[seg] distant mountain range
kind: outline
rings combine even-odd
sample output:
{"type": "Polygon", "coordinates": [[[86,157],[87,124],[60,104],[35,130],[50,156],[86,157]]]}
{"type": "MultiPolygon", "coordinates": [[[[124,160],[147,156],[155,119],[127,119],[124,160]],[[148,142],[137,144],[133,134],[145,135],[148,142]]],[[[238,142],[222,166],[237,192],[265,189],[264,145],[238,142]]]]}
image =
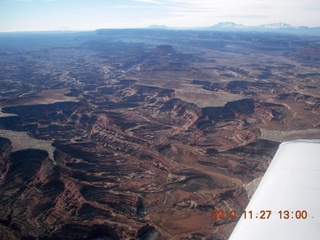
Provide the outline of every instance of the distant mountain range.
{"type": "Polygon", "coordinates": [[[267,24],[261,25],[257,27],[272,29],[279,29],[290,28],[294,28],[294,27],[288,24],[281,22],[276,23],[267,24]]]}
{"type": "Polygon", "coordinates": [[[210,30],[231,31],[263,31],[276,32],[293,33],[310,34],[314,34],[319,35],[320,33],[320,27],[316,27],[312,28],[304,26],[295,27],[285,23],[281,22],[276,23],[266,24],[255,26],[245,26],[241,24],[237,24],[233,22],[221,22],[208,28],[205,29],[210,30]]]}
{"type": "Polygon", "coordinates": [[[164,25],[152,25],[147,28],[156,29],[168,29],[170,28],[164,25]]]}
{"type": "MultiPolygon", "coordinates": [[[[268,32],[291,33],[304,34],[313,35],[320,35],[320,27],[313,27],[301,26],[297,27],[281,22],[260,25],[254,26],[247,26],[240,24],[239,24],[232,22],[221,22],[219,23],[214,25],[210,27],[202,28],[191,28],[189,29],[196,30],[203,30],[226,31],[263,31],[268,32]]],[[[173,29],[175,28],[171,28],[164,25],[153,25],[147,28],[156,29],[173,29]]]]}
{"type": "Polygon", "coordinates": [[[288,24],[282,22],[267,24],[256,26],[245,26],[241,24],[237,24],[233,22],[221,22],[217,24],[212,26],[211,28],[218,29],[230,29],[235,28],[233,29],[238,29],[242,28],[243,29],[247,28],[252,29],[260,28],[267,29],[279,29],[296,28],[288,24]]]}

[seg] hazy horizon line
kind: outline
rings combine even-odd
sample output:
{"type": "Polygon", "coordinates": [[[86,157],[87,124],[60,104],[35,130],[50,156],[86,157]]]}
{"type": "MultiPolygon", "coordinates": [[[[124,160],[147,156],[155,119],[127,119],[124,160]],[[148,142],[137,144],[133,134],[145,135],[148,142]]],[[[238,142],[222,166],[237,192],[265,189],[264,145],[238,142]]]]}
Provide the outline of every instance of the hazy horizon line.
{"type": "MultiPolygon", "coordinates": [[[[117,29],[121,30],[130,29],[153,29],[151,28],[157,29],[180,30],[206,30],[212,28],[217,25],[223,23],[230,23],[242,26],[245,28],[257,28],[262,27],[266,25],[279,24],[285,24],[290,26],[291,27],[283,28],[266,28],[266,30],[277,30],[294,29],[298,30],[302,28],[314,29],[315,28],[320,28],[320,26],[313,27],[304,25],[296,26],[288,24],[284,22],[275,22],[256,25],[249,25],[239,24],[235,22],[229,21],[224,21],[208,26],[204,26],[192,27],[188,26],[182,27],[171,27],[164,24],[153,24],[148,26],[140,27],[111,27],[88,29],[70,29],[67,27],[61,27],[61,29],[54,29],[32,30],[21,30],[5,31],[1,31],[0,29],[0,33],[17,33],[40,32],[87,32],[99,30],[104,29],[117,30],[117,29]]],[[[221,28],[224,29],[237,29],[241,30],[241,28],[235,28],[229,27],[231,28],[221,28]]]]}

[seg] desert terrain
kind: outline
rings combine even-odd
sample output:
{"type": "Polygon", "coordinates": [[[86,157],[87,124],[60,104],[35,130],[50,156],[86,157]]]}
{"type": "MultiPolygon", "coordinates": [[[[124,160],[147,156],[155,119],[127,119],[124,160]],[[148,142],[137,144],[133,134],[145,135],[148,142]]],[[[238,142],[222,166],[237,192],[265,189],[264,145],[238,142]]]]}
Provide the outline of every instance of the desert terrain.
{"type": "Polygon", "coordinates": [[[320,139],[320,37],[274,33],[197,31],[140,29],[106,30],[102,29],[91,32],[19,33],[0,33],[0,239],[155,239],[228,239],[238,219],[212,219],[212,210],[235,211],[240,215],[246,206],[257,182],[262,177],[280,142],[296,139],[320,139]]]}

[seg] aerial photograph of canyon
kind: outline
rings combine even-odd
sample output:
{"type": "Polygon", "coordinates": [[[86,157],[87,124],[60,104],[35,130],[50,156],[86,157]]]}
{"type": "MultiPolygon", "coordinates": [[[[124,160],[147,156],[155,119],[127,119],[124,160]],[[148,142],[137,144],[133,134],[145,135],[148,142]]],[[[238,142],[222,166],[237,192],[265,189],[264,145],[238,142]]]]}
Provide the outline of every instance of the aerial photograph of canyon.
{"type": "MultiPolygon", "coordinates": [[[[0,86],[0,240],[142,239],[147,240],[181,239],[186,240],[227,240],[239,218],[214,219],[213,211],[235,211],[240,217],[281,142],[298,139],[320,139],[320,27],[296,27],[280,22],[252,27],[228,21],[212,24],[205,28],[173,28],[162,25],[151,25],[147,27],[98,26],[93,30],[63,29],[46,31],[14,28],[14,20],[7,19],[8,24],[0,23],[0,86]]],[[[181,1],[122,1],[168,8],[181,1]]],[[[31,0],[2,3],[3,12],[13,4],[35,4],[59,4],[52,1],[31,0]]]]}

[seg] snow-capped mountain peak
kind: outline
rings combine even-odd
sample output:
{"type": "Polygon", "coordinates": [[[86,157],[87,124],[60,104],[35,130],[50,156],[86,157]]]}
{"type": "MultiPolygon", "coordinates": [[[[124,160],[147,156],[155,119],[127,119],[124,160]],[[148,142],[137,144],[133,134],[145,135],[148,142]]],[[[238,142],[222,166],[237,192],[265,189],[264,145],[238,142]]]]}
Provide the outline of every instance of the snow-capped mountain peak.
{"type": "Polygon", "coordinates": [[[290,25],[282,22],[279,22],[277,23],[266,24],[259,26],[263,28],[276,29],[290,28],[294,28],[290,25]]]}
{"type": "Polygon", "coordinates": [[[237,24],[233,22],[221,22],[217,24],[211,27],[214,28],[221,28],[219,29],[224,28],[243,28],[245,27],[241,24],[237,24]]]}

